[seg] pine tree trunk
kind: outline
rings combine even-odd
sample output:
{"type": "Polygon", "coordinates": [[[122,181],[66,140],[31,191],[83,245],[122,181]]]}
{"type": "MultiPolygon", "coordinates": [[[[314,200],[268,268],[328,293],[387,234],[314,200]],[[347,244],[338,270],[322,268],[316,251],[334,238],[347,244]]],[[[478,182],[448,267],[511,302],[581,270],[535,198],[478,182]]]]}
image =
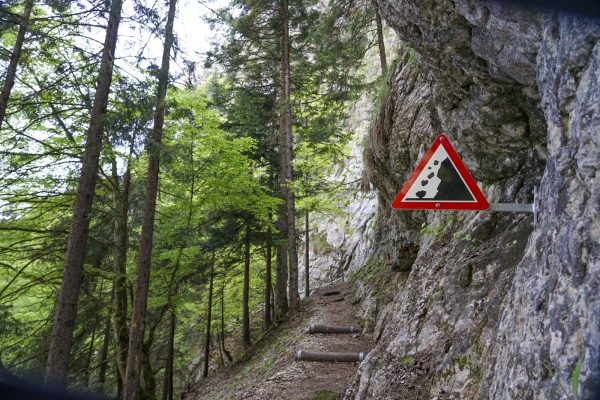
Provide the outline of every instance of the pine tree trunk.
{"type": "Polygon", "coordinates": [[[251,344],[250,329],[249,306],[249,292],[250,270],[250,228],[248,224],[246,231],[244,254],[244,270],[243,293],[243,305],[242,328],[242,337],[244,346],[249,347],[251,344]]]}
{"type": "Polygon", "coordinates": [[[142,343],[142,364],[141,366],[144,385],[140,385],[140,397],[144,399],[156,399],[156,389],[157,385],[152,363],[151,353],[155,338],[156,330],[162,321],[165,314],[168,308],[166,304],[158,310],[158,315],[149,326],[147,330],[147,340],[142,343]]]}
{"type": "Polygon", "coordinates": [[[221,345],[222,341],[222,332],[219,332],[217,337],[219,353],[220,361],[221,362],[220,366],[224,366],[225,364],[224,358],[223,355],[225,353],[223,353],[221,345]]]}
{"type": "Polygon", "coordinates": [[[171,310],[172,304],[171,294],[169,292],[169,298],[168,302],[169,306],[169,326],[167,342],[167,351],[165,363],[165,373],[163,383],[163,387],[162,400],[173,400],[173,369],[174,347],[174,342],[176,318],[175,313],[171,310]]]}
{"type": "Polygon", "coordinates": [[[23,15],[21,19],[20,25],[15,42],[8,67],[2,92],[0,95],[0,130],[4,120],[7,107],[10,96],[15,80],[17,68],[21,54],[25,36],[29,22],[31,11],[33,7],[33,0],[26,0],[23,15]]]}
{"type": "Polygon", "coordinates": [[[272,284],[271,291],[271,322],[276,321],[275,308],[275,297],[274,293],[275,291],[273,286],[272,284]]]}
{"type": "Polygon", "coordinates": [[[88,352],[86,363],[86,366],[84,376],[85,376],[84,387],[89,388],[90,379],[91,371],[91,366],[94,349],[96,330],[95,328],[96,326],[95,322],[94,325],[92,332],[91,339],[88,352]]]}
{"type": "Polygon", "coordinates": [[[289,7],[288,0],[283,0],[282,19],[283,31],[282,48],[281,75],[282,103],[281,110],[280,130],[284,145],[283,149],[285,153],[285,163],[283,164],[285,183],[283,186],[287,210],[287,228],[289,259],[289,310],[294,313],[297,309],[299,297],[298,290],[298,259],[295,222],[296,218],[295,213],[295,200],[292,186],[294,178],[292,165],[293,157],[292,119],[291,114],[291,83],[290,60],[289,13],[289,7]]]}
{"type": "Polygon", "coordinates": [[[55,317],[44,382],[45,387],[64,389],[67,383],[68,365],[77,311],[77,303],[83,275],[83,267],[91,213],[100,154],[102,143],[103,124],[102,117],[106,112],[113,70],[114,56],[118,34],[118,29],[121,17],[122,0],[112,0],[110,13],[94,101],[82,164],[67,247],[66,258],[55,317]]]}
{"type": "Polygon", "coordinates": [[[309,268],[309,212],[307,209],[305,217],[305,298],[309,297],[310,293],[310,285],[309,281],[310,277],[309,268]]]}
{"type": "Polygon", "coordinates": [[[142,344],[142,374],[144,385],[140,388],[141,392],[141,397],[145,399],[156,399],[156,380],[153,373],[151,361],[151,348],[154,340],[149,340],[148,342],[142,344]]]}
{"type": "Polygon", "coordinates": [[[378,48],[379,46],[380,63],[382,72],[382,76],[385,76],[387,67],[384,38],[383,35],[383,30],[381,17],[379,12],[379,8],[378,4],[374,1],[372,1],[375,8],[376,24],[377,28],[378,48]]]}
{"type": "Polygon", "coordinates": [[[269,234],[268,242],[266,248],[266,262],[265,281],[264,314],[264,326],[265,330],[269,330],[272,324],[271,315],[271,289],[272,265],[272,252],[271,239],[269,234]]]}
{"type": "Polygon", "coordinates": [[[127,296],[126,264],[129,197],[129,191],[131,178],[129,162],[123,180],[123,189],[121,193],[119,186],[119,180],[116,162],[113,160],[112,176],[115,187],[113,193],[114,217],[113,252],[114,290],[115,298],[114,321],[114,330],[116,354],[115,359],[121,380],[124,380],[127,358],[128,335],[127,322],[127,311],[128,309],[127,296]]]}
{"type": "Polygon", "coordinates": [[[162,140],[162,134],[164,122],[165,106],[164,102],[167,88],[171,47],[174,41],[173,26],[177,1],[170,0],[165,35],[165,41],[160,72],[159,76],[154,124],[148,146],[149,160],[140,243],[137,271],[137,279],[129,338],[128,354],[124,386],[124,400],[138,400],[139,395],[140,368],[142,360],[142,348],[147,307],[147,302],[150,271],[153,233],[158,186],[159,168],[159,147],[162,140]]]}
{"type": "Polygon", "coordinates": [[[116,398],[117,400],[121,400],[123,398],[124,382],[122,378],[116,365],[115,366],[115,372],[117,387],[117,394],[116,398]]]}
{"type": "Polygon", "coordinates": [[[223,280],[223,283],[221,291],[221,343],[222,349],[226,356],[229,362],[233,361],[233,359],[229,351],[226,349],[225,344],[225,320],[224,316],[225,312],[225,302],[224,293],[225,287],[225,283],[223,280]]]}
{"type": "MultiPolygon", "coordinates": [[[[283,320],[288,312],[288,300],[287,296],[288,276],[287,251],[287,246],[282,239],[287,239],[288,232],[287,221],[287,214],[286,205],[279,208],[279,214],[275,226],[279,232],[278,239],[276,265],[275,305],[275,320],[278,322],[283,320]]],[[[280,124],[278,137],[279,155],[279,159],[278,182],[282,199],[287,202],[288,195],[287,194],[286,169],[286,152],[285,150],[286,142],[283,113],[280,119],[280,124]]],[[[281,79],[280,98],[284,99],[284,69],[282,66],[281,70],[281,79]]],[[[283,56],[282,58],[282,64],[283,66],[283,56]]]]}
{"type": "MultiPolygon", "coordinates": [[[[167,354],[165,362],[165,375],[163,383],[163,387],[162,400],[173,400],[174,346],[174,341],[176,322],[176,317],[172,302],[172,297],[178,293],[178,284],[173,284],[175,283],[183,252],[187,245],[187,238],[181,242],[176,260],[169,283],[168,303],[169,315],[169,328],[167,342],[167,354]]],[[[193,203],[195,191],[195,176],[192,174],[188,207],[188,211],[186,221],[186,230],[188,233],[191,229],[191,223],[194,207],[193,203]]],[[[194,169],[193,146],[189,147],[190,155],[190,163],[189,167],[192,172],[194,169]]]]}
{"type": "MultiPolygon", "coordinates": [[[[284,319],[288,311],[287,288],[288,279],[287,252],[287,246],[284,242],[277,245],[276,267],[275,300],[275,320],[278,322],[284,319]]],[[[285,216],[283,216],[283,223],[285,226],[285,216]]]]}
{"type": "Polygon", "coordinates": [[[100,394],[104,394],[104,388],[106,381],[106,374],[108,363],[108,352],[110,340],[111,328],[111,318],[109,314],[106,318],[105,326],[103,334],[103,341],[102,348],[100,353],[100,357],[98,377],[98,385],[97,392],[100,394]]]}
{"type": "Polygon", "coordinates": [[[207,320],[206,331],[205,344],[204,355],[203,376],[205,379],[208,375],[209,364],[210,346],[211,329],[212,309],[213,286],[214,272],[214,249],[213,251],[213,259],[211,265],[209,284],[208,302],[207,309],[207,320]]]}

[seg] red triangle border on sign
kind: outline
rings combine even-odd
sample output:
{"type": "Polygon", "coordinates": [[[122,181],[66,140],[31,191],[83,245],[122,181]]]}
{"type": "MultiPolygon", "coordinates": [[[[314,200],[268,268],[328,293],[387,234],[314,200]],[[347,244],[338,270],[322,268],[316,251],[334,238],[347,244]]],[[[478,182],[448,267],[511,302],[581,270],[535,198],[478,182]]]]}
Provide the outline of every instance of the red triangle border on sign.
{"type": "Polygon", "coordinates": [[[398,194],[390,206],[394,209],[417,210],[466,210],[481,211],[488,210],[490,205],[447,138],[444,134],[440,134],[426,153],[416,168],[398,194]],[[419,175],[425,167],[440,145],[444,148],[457,171],[474,197],[475,201],[447,201],[439,200],[403,201],[408,192],[412,187],[419,175]]]}

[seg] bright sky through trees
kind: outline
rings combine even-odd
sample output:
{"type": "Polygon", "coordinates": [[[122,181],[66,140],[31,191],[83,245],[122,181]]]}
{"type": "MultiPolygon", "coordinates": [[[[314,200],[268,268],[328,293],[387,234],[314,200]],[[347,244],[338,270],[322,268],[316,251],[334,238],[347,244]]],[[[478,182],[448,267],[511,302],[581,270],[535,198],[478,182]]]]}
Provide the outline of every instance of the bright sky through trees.
{"type": "Polygon", "coordinates": [[[185,49],[187,54],[192,55],[199,52],[204,52],[209,49],[210,40],[214,33],[202,19],[202,16],[212,10],[226,6],[230,0],[211,0],[210,3],[201,4],[196,0],[185,0],[179,3],[180,11],[176,20],[175,29],[178,35],[180,41],[180,45],[185,49]]]}
{"type": "MultiPolygon", "coordinates": [[[[226,6],[230,0],[208,0],[204,1],[192,0],[181,0],[179,4],[174,27],[180,51],[176,53],[171,74],[177,75],[182,73],[184,67],[183,60],[197,61],[200,55],[210,49],[210,44],[215,34],[204,21],[203,16],[212,14],[212,10],[226,6]]],[[[151,63],[158,64],[162,53],[162,39],[146,30],[141,31],[138,24],[124,23],[120,28],[116,63],[118,67],[124,69],[130,73],[134,73],[127,63],[135,62],[135,58],[140,52],[147,61],[140,63],[143,67],[151,63]]],[[[129,16],[133,15],[133,3],[125,1],[124,6],[124,13],[129,16]]],[[[99,31],[99,43],[103,33],[99,31]]],[[[147,6],[153,6],[152,2],[148,2],[147,6]]]]}

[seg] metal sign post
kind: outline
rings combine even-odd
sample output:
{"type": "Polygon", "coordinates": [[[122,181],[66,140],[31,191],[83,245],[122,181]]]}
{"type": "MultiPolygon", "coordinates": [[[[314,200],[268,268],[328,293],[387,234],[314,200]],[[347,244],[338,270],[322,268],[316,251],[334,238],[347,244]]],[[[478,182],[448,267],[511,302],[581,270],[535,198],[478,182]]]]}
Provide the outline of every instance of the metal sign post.
{"type": "Polygon", "coordinates": [[[533,227],[537,226],[537,186],[535,186],[533,191],[534,197],[534,201],[532,204],[512,203],[490,203],[490,208],[486,211],[495,212],[509,212],[526,213],[530,212],[534,214],[534,218],[533,227]]]}
{"type": "Polygon", "coordinates": [[[396,225],[394,224],[392,233],[393,237],[392,242],[393,249],[392,250],[393,262],[396,262],[397,260],[397,242],[396,229],[396,225]]]}
{"type": "MultiPolygon", "coordinates": [[[[391,204],[393,209],[418,210],[466,210],[477,211],[533,213],[534,217],[533,225],[537,227],[537,187],[534,187],[534,204],[506,203],[489,203],[479,188],[445,135],[440,134],[429,149],[391,204]]],[[[395,225],[393,233],[394,239],[394,261],[396,257],[395,248],[395,225]]],[[[391,256],[388,251],[388,261],[391,256]]]]}

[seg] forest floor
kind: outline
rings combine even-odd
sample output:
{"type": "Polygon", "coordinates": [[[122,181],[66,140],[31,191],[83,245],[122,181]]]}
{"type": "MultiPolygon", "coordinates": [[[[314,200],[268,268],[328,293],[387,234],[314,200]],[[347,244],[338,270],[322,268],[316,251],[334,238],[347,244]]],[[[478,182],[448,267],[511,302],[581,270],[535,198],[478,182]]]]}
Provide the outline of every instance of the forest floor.
{"type": "Polygon", "coordinates": [[[359,363],[305,362],[295,361],[298,350],[313,352],[340,352],[357,353],[362,351],[365,355],[376,345],[370,337],[359,334],[309,334],[309,324],[336,326],[360,326],[355,316],[355,307],[351,302],[351,295],[346,283],[336,283],[319,289],[308,298],[302,301],[299,312],[287,322],[271,330],[256,343],[239,359],[211,374],[203,380],[186,396],[186,400],[215,399],[324,400],[340,399],[351,383],[356,373],[359,363]]]}

